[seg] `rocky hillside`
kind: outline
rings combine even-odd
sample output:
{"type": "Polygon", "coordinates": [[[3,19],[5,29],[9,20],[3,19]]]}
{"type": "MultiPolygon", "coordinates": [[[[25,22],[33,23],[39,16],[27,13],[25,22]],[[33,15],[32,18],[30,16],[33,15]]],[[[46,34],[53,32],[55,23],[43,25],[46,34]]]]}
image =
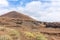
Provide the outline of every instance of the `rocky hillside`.
{"type": "MultiPolygon", "coordinates": [[[[27,40],[24,36],[24,34],[22,34],[22,33],[24,33],[25,31],[28,31],[27,33],[29,33],[30,35],[33,35],[30,32],[34,32],[35,33],[35,32],[38,32],[38,35],[40,33],[44,34],[44,35],[48,40],[60,40],[60,28],[57,28],[57,26],[59,26],[60,25],[59,23],[48,23],[48,22],[40,22],[40,21],[36,21],[36,20],[28,16],[15,11],[9,12],[5,14],[0,16],[0,25],[1,27],[12,28],[12,29],[15,29],[18,30],[19,32],[21,32],[22,37],[21,38],[22,38],[22,40],[25,40],[25,39],[27,40]],[[52,28],[52,27],[55,27],[55,28],[52,28]],[[49,28],[47,28],[48,26],[49,28]],[[23,39],[23,37],[25,38],[23,39]],[[56,27],[55,26],[56,26],[56,27]]],[[[36,40],[35,38],[34,40],[36,40]]],[[[30,40],[32,40],[30,39],[30,40]]]]}

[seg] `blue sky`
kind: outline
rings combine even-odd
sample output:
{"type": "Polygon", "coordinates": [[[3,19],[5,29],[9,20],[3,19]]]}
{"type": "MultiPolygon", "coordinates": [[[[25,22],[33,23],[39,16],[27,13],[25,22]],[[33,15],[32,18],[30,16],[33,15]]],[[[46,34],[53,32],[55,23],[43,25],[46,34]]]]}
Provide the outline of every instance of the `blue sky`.
{"type": "Polygon", "coordinates": [[[23,14],[29,15],[31,17],[35,19],[40,21],[53,22],[60,22],[60,0],[0,0],[0,15],[1,15],[7,12],[15,10],[13,11],[17,11],[23,14]]]}

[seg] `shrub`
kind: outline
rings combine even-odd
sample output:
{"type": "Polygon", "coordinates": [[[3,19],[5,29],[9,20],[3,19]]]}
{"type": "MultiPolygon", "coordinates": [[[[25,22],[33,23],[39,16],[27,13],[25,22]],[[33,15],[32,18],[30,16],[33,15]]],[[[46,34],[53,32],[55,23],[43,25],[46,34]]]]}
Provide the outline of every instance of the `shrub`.
{"type": "Polygon", "coordinates": [[[6,27],[0,27],[0,32],[3,32],[4,34],[7,34],[7,35],[2,35],[0,36],[0,39],[4,37],[5,38],[5,36],[6,36],[7,39],[10,36],[13,40],[20,40],[20,33],[16,29],[6,28],[6,27]],[[7,36],[8,35],[8,36],[7,36]]]}
{"type": "Polygon", "coordinates": [[[48,40],[44,35],[39,32],[37,32],[36,34],[35,32],[36,40],[48,40]]]}
{"type": "Polygon", "coordinates": [[[25,36],[29,39],[41,40],[47,40],[47,39],[44,35],[39,32],[33,32],[35,33],[31,32],[24,32],[25,36]]]}
{"type": "Polygon", "coordinates": [[[0,31],[5,31],[5,28],[1,27],[0,26],[0,31]]]}
{"type": "Polygon", "coordinates": [[[12,40],[12,38],[10,36],[6,35],[0,35],[0,40],[12,40]]]}
{"type": "Polygon", "coordinates": [[[13,40],[20,40],[20,34],[17,30],[13,29],[9,29],[9,27],[7,30],[7,34],[13,38],[13,40]]]}
{"type": "Polygon", "coordinates": [[[46,38],[42,35],[37,35],[36,38],[36,40],[47,40],[47,38],[46,38]]]}
{"type": "Polygon", "coordinates": [[[35,37],[33,33],[31,32],[24,32],[25,36],[30,38],[34,38],[35,37]]]}

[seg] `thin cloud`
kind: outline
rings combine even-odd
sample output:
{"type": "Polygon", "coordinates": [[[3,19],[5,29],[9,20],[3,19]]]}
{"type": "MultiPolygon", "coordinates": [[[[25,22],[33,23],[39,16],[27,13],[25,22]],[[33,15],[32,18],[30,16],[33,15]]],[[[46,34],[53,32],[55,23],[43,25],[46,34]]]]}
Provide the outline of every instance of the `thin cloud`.
{"type": "Polygon", "coordinates": [[[9,5],[7,0],[0,0],[0,5],[7,6],[9,5]]]}
{"type": "MultiPolygon", "coordinates": [[[[26,13],[27,15],[31,16],[36,19],[40,21],[43,21],[54,22],[58,21],[59,23],[60,19],[60,1],[58,0],[53,1],[55,0],[48,0],[51,1],[50,3],[45,3],[43,4],[42,2],[38,1],[33,1],[29,3],[27,3],[25,7],[23,9],[22,13],[26,13]]],[[[19,9],[19,8],[18,7],[18,9],[19,9]]],[[[21,10],[21,9],[20,8],[20,10],[21,10]]],[[[47,1],[47,0],[46,0],[46,1],[47,1]]]]}

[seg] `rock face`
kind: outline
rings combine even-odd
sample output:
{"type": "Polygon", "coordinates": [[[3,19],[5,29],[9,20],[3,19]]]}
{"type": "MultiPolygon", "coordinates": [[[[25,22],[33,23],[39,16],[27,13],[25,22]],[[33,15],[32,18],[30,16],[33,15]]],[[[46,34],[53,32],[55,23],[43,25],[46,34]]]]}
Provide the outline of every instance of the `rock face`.
{"type": "Polygon", "coordinates": [[[46,27],[56,28],[60,28],[60,22],[45,22],[44,25],[45,23],[46,27]]]}

